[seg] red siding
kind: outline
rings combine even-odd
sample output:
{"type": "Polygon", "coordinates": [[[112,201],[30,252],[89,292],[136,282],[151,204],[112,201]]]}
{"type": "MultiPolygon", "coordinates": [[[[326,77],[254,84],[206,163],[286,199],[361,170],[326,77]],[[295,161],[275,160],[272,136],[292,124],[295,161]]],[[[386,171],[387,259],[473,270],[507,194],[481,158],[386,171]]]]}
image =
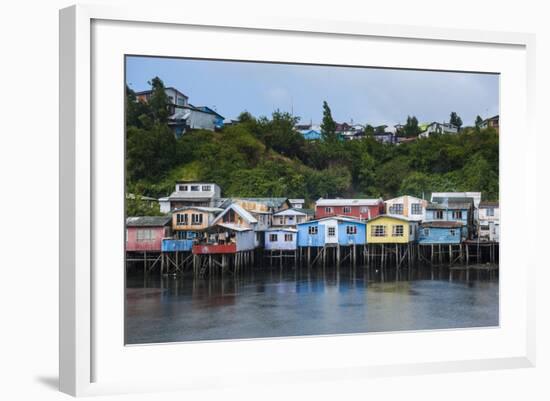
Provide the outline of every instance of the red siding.
{"type": "Polygon", "coordinates": [[[359,219],[373,218],[383,213],[384,204],[381,202],[377,205],[369,206],[316,206],[315,217],[316,219],[332,216],[347,216],[359,219]],[[344,207],[348,207],[352,210],[348,213],[344,213],[344,207]],[[369,212],[362,212],[360,211],[365,208],[368,208],[369,212]],[[331,212],[327,212],[326,209],[327,207],[331,207],[331,212]]]}
{"type": "Polygon", "coordinates": [[[219,254],[236,253],[237,247],[235,243],[230,244],[220,245],[194,245],[192,251],[193,254],[219,254]]]}
{"type": "Polygon", "coordinates": [[[161,246],[162,238],[165,237],[165,227],[127,227],[127,234],[126,251],[144,251],[161,252],[161,246]],[[141,229],[151,229],[154,233],[154,239],[146,241],[140,240],[139,242],[137,239],[137,232],[141,229]]]}

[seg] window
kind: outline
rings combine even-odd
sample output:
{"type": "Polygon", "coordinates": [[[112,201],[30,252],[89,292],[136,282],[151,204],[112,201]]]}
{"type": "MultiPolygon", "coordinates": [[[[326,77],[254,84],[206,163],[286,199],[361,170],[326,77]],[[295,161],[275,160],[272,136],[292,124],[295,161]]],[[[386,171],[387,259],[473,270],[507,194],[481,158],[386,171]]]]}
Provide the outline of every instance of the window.
{"type": "Polygon", "coordinates": [[[330,207],[325,207],[325,212],[328,213],[332,213],[332,208],[330,207]]]}
{"type": "Polygon", "coordinates": [[[368,213],[369,210],[368,207],[361,207],[360,209],[360,213],[365,214],[363,213],[368,213]]]}
{"type": "Polygon", "coordinates": [[[489,217],[493,217],[494,215],[494,208],[487,208],[486,211],[486,215],[489,217]]]}
{"type": "Polygon", "coordinates": [[[292,224],[294,220],[293,216],[288,216],[288,223],[291,224],[292,224]]]}
{"type": "Polygon", "coordinates": [[[336,228],[334,227],[328,227],[328,236],[335,236],[336,232],[336,228]]]}
{"type": "Polygon", "coordinates": [[[411,206],[411,214],[414,215],[421,215],[422,213],[422,204],[418,203],[413,203],[411,206]]]}
{"type": "Polygon", "coordinates": [[[410,225],[409,226],[409,235],[412,236],[413,234],[413,228],[412,224],[410,225]]]}
{"type": "Polygon", "coordinates": [[[404,226],[402,225],[393,225],[392,230],[392,236],[395,237],[403,237],[404,233],[404,226]]]}
{"type": "Polygon", "coordinates": [[[202,191],[211,191],[211,186],[209,185],[203,185],[202,187],[202,191]]]}
{"type": "Polygon", "coordinates": [[[286,242],[290,242],[293,241],[293,234],[285,234],[284,238],[286,242]]]}
{"type": "Polygon", "coordinates": [[[450,235],[453,236],[457,235],[456,234],[456,230],[455,229],[451,229],[450,231],[450,235]]]}
{"type": "Polygon", "coordinates": [[[390,213],[391,214],[403,215],[403,204],[398,204],[398,203],[391,205],[389,209],[390,213]]]}
{"type": "Polygon", "coordinates": [[[177,221],[176,223],[178,226],[183,225],[188,225],[188,215],[186,214],[178,214],[176,215],[177,221]]]}
{"type": "Polygon", "coordinates": [[[426,229],[423,229],[423,235],[425,236],[429,236],[430,234],[430,230],[428,228],[424,228],[426,229]]]}
{"type": "Polygon", "coordinates": [[[434,214],[435,219],[437,219],[442,220],[443,218],[443,211],[439,210],[437,211],[435,211],[434,214]]]}
{"type": "Polygon", "coordinates": [[[186,185],[179,185],[179,186],[178,190],[184,192],[188,191],[188,186],[186,185]]]}
{"type": "Polygon", "coordinates": [[[148,229],[138,229],[137,232],[137,241],[151,241],[155,239],[155,234],[154,230],[148,229]]]}
{"type": "Polygon", "coordinates": [[[190,187],[191,191],[199,191],[200,189],[201,188],[197,185],[193,185],[190,187]]]}
{"type": "Polygon", "coordinates": [[[318,227],[316,226],[309,226],[308,229],[308,234],[311,235],[317,235],[318,233],[318,227]]]}
{"type": "Polygon", "coordinates": [[[357,226],[347,226],[346,228],[346,232],[348,235],[357,234],[357,226]]]}
{"type": "Polygon", "coordinates": [[[277,242],[278,240],[278,235],[276,234],[270,234],[269,237],[269,241],[272,242],[277,242]]]}
{"type": "Polygon", "coordinates": [[[371,235],[374,237],[382,237],[386,236],[386,227],[383,225],[373,225],[371,228],[371,235]]]}
{"type": "Polygon", "coordinates": [[[453,211],[453,214],[452,212],[453,219],[462,219],[462,211],[453,211]]]}
{"type": "Polygon", "coordinates": [[[352,213],[351,212],[351,207],[344,207],[343,209],[343,213],[346,214],[352,213]]]}
{"type": "Polygon", "coordinates": [[[192,214],[192,225],[201,225],[203,221],[203,215],[201,214],[192,214]]]}
{"type": "Polygon", "coordinates": [[[188,239],[187,238],[187,232],[185,231],[178,231],[177,234],[177,239],[182,240],[188,239]]]}

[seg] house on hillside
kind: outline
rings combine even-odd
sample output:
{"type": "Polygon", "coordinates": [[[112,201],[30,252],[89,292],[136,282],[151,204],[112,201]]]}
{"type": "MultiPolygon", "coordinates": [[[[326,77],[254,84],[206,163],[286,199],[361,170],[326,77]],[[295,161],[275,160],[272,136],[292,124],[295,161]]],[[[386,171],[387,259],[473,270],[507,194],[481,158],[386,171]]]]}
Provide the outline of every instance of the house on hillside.
{"type": "Polygon", "coordinates": [[[327,217],[303,223],[297,225],[298,233],[298,247],[313,247],[336,246],[364,245],[366,242],[366,223],[352,218],[337,216],[339,217],[327,217]]]}
{"type": "Polygon", "coordinates": [[[159,198],[160,210],[163,213],[168,213],[175,209],[191,206],[214,207],[218,207],[221,202],[221,189],[217,184],[209,182],[189,181],[178,181],[175,186],[175,190],[169,197],[159,198]]]}
{"type": "Polygon", "coordinates": [[[426,206],[430,203],[426,200],[407,195],[406,195],[391,199],[385,201],[385,213],[389,215],[399,216],[407,218],[410,220],[420,221],[425,219],[426,206]]]}
{"type": "Polygon", "coordinates": [[[418,226],[419,222],[402,216],[380,215],[367,221],[367,236],[366,240],[368,244],[374,243],[385,244],[403,244],[415,242],[417,239],[418,226]]]}
{"type": "MultiPolygon", "coordinates": [[[[214,131],[223,127],[224,121],[224,117],[208,106],[202,106],[196,107],[189,103],[189,97],[184,94],[175,88],[168,87],[164,89],[168,99],[169,107],[169,113],[168,124],[177,138],[178,138],[186,132],[192,129],[202,129],[214,131]]],[[[142,102],[149,103],[153,90],[145,90],[147,91],[136,92],[136,100],[142,102]]]]}
{"type": "Polygon", "coordinates": [[[444,203],[452,199],[460,199],[469,198],[472,200],[474,208],[473,213],[473,223],[476,227],[479,223],[478,218],[478,211],[481,200],[481,192],[432,192],[431,197],[431,202],[436,203],[444,203]]]}
{"type": "Polygon", "coordinates": [[[381,143],[388,144],[395,144],[397,141],[397,137],[394,133],[385,131],[383,132],[374,132],[373,136],[375,140],[381,143]]]}
{"type": "Polygon", "coordinates": [[[479,204],[478,218],[479,216],[478,237],[481,240],[499,242],[500,238],[500,213],[499,202],[483,201],[479,204]]]}
{"type": "Polygon", "coordinates": [[[418,137],[421,138],[427,138],[433,134],[457,134],[459,131],[458,127],[452,124],[448,123],[431,122],[427,124],[420,124],[419,127],[421,131],[418,137]]]}
{"type": "Polygon", "coordinates": [[[126,244],[125,248],[127,252],[161,252],[161,247],[162,239],[171,236],[170,216],[141,216],[139,217],[128,217],[126,220],[126,244]]]}
{"type": "Polygon", "coordinates": [[[479,126],[479,128],[483,129],[488,128],[492,128],[498,131],[499,129],[499,115],[495,115],[495,116],[485,119],[479,126]]]}
{"type": "Polygon", "coordinates": [[[316,202],[315,209],[315,218],[319,219],[321,218],[333,216],[341,216],[352,217],[361,220],[366,220],[375,217],[384,212],[384,203],[381,198],[375,199],[325,199],[321,198],[316,202]]]}

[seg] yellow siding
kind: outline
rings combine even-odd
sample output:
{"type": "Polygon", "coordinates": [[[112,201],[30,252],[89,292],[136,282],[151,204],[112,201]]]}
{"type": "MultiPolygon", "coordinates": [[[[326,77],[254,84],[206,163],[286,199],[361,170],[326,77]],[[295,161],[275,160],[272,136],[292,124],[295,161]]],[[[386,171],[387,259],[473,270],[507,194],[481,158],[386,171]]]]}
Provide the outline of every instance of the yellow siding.
{"type": "Polygon", "coordinates": [[[207,228],[209,224],[209,213],[196,210],[184,210],[186,211],[174,212],[172,216],[172,227],[174,231],[189,230],[201,230],[207,228]],[[188,225],[177,225],[177,215],[186,214],[188,216],[187,219],[188,225]],[[202,224],[198,225],[199,224],[192,224],[192,214],[203,214],[202,220],[202,224]]]}
{"type": "Polygon", "coordinates": [[[394,218],[388,216],[384,216],[367,222],[367,243],[409,243],[409,227],[410,223],[406,221],[394,218]],[[386,236],[382,237],[374,236],[372,234],[372,227],[377,225],[381,225],[385,227],[386,236]],[[394,225],[403,225],[403,236],[396,237],[392,236],[393,230],[394,225]]]}

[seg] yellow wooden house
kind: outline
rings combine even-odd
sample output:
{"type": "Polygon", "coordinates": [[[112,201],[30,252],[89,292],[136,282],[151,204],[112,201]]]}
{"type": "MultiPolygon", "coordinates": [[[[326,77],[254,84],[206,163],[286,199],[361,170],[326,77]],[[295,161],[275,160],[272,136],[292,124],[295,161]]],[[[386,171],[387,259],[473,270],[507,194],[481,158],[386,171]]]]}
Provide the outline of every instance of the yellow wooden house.
{"type": "Polygon", "coordinates": [[[367,221],[367,244],[404,244],[416,241],[418,229],[418,222],[402,217],[386,215],[380,215],[367,221]]]}

